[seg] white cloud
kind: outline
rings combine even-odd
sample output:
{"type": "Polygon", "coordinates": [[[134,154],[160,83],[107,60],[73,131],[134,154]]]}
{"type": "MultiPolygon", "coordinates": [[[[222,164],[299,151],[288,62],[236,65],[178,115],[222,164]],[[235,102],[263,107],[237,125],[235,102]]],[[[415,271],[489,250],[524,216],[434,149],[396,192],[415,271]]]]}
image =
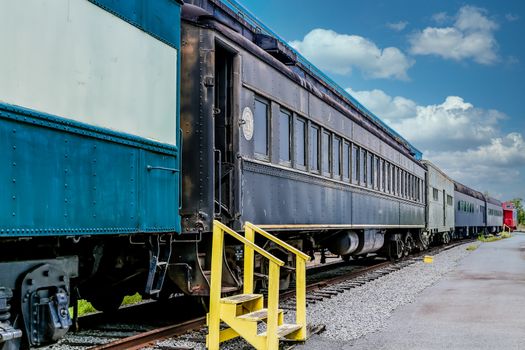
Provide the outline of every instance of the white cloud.
{"type": "Polygon", "coordinates": [[[403,31],[406,27],[408,24],[408,22],[406,21],[398,21],[400,22],[387,23],[386,26],[391,29],[395,31],[403,31]]]}
{"type": "MultiPolygon", "coordinates": [[[[443,27],[428,27],[413,34],[410,39],[411,46],[410,52],[415,55],[437,55],[447,59],[459,60],[470,59],[481,64],[492,64],[498,61],[497,49],[498,45],[493,32],[498,28],[497,23],[487,17],[487,11],[483,9],[471,6],[463,6],[455,17],[455,21],[453,26],[443,27]]],[[[445,20],[446,14],[435,14],[434,21],[445,20]]]]}
{"type": "Polygon", "coordinates": [[[456,149],[483,145],[489,139],[498,136],[499,130],[498,125],[501,120],[507,118],[506,115],[496,110],[487,110],[475,107],[460,97],[454,96],[448,96],[441,104],[419,105],[414,101],[400,96],[392,97],[381,90],[361,91],[355,91],[347,88],[348,92],[402,135],[422,149],[450,151],[456,149]]]}
{"type": "Polygon", "coordinates": [[[340,34],[334,31],[320,28],[311,31],[301,40],[290,42],[291,46],[295,48],[315,64],[324,70],[343,75],[351,74],[352,69],[356,68],[362,71],[365,77],[372,78],[394,78],[404,80],[408,79],[407,70],[413,65],[414,61],[406,56],[402,51],[394,47],[379,48],[374,42],[360,36],[354,35],[340,34]]]}
{"type": "Polygon", "coordinates": [[[507,21],[512,22],[517,21],[520,17],[519,15],[510,13],[506,13],[508,14],[505,14],[505,17],[507,21]]]}
{"type": "Polygon", "coordinates": [[[493,195],[500,194],[501,200],[519,195],[525,197],[525,189],[522,185],[525,177],[525,140],[522,134],[517,132],[503,133],[500,127],[501,120],[509,117],[497,110],[479,108],[457,96],[449,96],[441,103],[426,105],[419,105],[414,101],[400,96],[392,97],[381,90],[355,91],[349,88],[348,92],[397,131],[410,142],[423,151],[424,158],[429,159],[454,179],[483,192],[487,190],[493,195]],[[520,192],[515,192],[519,186],[520,192]]]}
{"type": "Polygon", "coordinates": [[[408,117],[416,115],[416,110],[417,106],[415,102],[409,99],[400,96],[392,97],[388,95],[382,90],[376,89],[369,91],[354,91],[348,87],[347,91],[369,109],[382,118],[390,122],[394,120],[408,117]]]}

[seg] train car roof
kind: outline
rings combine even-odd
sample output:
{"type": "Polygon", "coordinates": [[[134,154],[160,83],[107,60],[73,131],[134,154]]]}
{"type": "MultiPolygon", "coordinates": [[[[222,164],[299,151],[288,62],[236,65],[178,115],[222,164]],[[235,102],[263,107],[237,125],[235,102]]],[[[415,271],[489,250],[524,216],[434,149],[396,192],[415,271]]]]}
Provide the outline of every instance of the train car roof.
{"type": "Polygon", "coordinates": [[[453,182],[455,181],[449,177],[449,176],[433,163],[430,161],[425,159],[421,161],[425,166],[430,167],[431,167],[434,169],[447,179],[453,182]]]}
{"type": "Polygon", "coordinates": [[[485,196],[487,202],[493,204],[497,206],[502,207],[502,202],[495,198],[490,196],[485,196]]]}
{"type": "Polygon", "coordinates": [[[485,201],[485,196],[480,192],[472,189],[456,181],[454,181],[454,186],[456,191],[465,194],[483,201],[485,201]]]}
{"type": "Polygon", "coordinates": [[[344,98],[358,111],[366,118],[370,120],[381,128],[399,143],[406,147],[416,160],[422,160],[422,152],[417,149],[398,133],[363,105],[349,93],[293,48],[287,42],[274,32],[242,5],[235,0],[210,0],[211,2],[222,5],[221,8],[230,10],[232,17],[242,20],[243,24],[251,26],[256,33],[260,33],[276,39],[280,48],[282,48],[283,55],[294,61],[294,64],[306,72],[314,78],[324,83],[344,98]]]}

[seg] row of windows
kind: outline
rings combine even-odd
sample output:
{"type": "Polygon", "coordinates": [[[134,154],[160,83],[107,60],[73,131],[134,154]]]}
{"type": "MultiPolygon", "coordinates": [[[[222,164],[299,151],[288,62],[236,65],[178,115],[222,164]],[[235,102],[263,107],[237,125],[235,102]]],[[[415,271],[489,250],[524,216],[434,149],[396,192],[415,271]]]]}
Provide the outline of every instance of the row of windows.
{"type": "MultiPolygon", "coordinates": [[[[288,166],[359,185],[420,202],[424,201],[423,180],[390,163],[369,151],[332,132],[285,109],[280,108],[278,121],[279,163],[288,166]]],[[[270,142],[271,138],[270,105],[267,101],[261,98],[256,98],[254,116],[254,141],[256,158],[270,161],[270,142]]]]}
{"type": "MultiPolygon", "coordinates": [[[[462,200],[458,201],[458,210],[460,211],[473,213],[477,211],[478,211],[475,205],[472,203],[465,201],[462,200]]],[[[481,207],[484,211],[484,207],[482,206],[481,207]]]]}
{"type": "Polygon", "coordinates": [[[502,215],[502,211],[497,210],[493,209],[488,209],[488,211],[489,215],[494,216],[496,216],[501,217],[502,215]]]}

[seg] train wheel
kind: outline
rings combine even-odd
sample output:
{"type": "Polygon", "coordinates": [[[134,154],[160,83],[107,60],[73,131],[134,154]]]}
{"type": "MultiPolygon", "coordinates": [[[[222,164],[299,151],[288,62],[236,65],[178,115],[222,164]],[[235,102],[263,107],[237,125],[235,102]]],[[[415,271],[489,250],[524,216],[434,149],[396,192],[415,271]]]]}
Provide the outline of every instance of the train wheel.
{"type": "Polygon", "coordinates": [[[407,234],[406,238],[405,236],[404,249],[404,255],[407,256],[411,253],[414,246],[414,241],[411,235],[409,234],[407,234]]]}
{"type": "Polygon", "coordinates": [[[449,244],[451,240],[450,235],[448,232],[444,232],[442,238],[443,244],[447,245],[449,244]]]}
{"type": "Polygon", "coordinates": [[[404,253],[404,244],[403,240],[399,239],[390,242],[390,244],[389,259],[393,261],[398,260],[402,258],[404,253]]]}

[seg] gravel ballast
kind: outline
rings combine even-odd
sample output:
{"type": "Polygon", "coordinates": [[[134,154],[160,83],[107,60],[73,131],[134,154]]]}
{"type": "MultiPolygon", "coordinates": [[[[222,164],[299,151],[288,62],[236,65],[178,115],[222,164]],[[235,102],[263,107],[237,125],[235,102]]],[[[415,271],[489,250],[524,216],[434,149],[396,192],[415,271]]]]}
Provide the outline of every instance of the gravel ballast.
{"type": "Polygon", "coordinates": [[[307,311],[308,323],[313,324],[324,324],[327,328],[320,336],[328,339],[346,341],[356,339],[381,328],[397,307],[413,302],[417,296],[426,288],[434,284],[455,267],[462,258],[469,254],[464,244],[440,253],[434,256],[434,262],[429,264],[419,261],[409,266],[347,291],[332,298],[324,300],[308,307],[307,311]]]}
{"type": "MultiPolygon", "coordinates": [[[[326,329],[319,337],[333,340],[346,341],[353,340],[380,329],[396,308],[411,302],[426,288],[434,284],[455,267],[461,259],[470,253],[466,249],[468,243],[434,255],[433,263],[427,264],[422,261],[418,261],[400,270],[391,273],[358,287],[353,288],[331,298],[308,305],[307,320],[310,325],[325,325],[326,329]]],[[[201,342],[195,340],[203,336],[203,332],[192,332],[176,340],[166,340],[159,343],[162,347],[171,346],[196,349],[205,349],[205,345],[201,342]]],[[[240,349],[251,349],[251,346],[241,339],[235,339],[221,345],[221,349],[229,350],[240,349]]],[[[293,312],[288,312],[285,317],[287,322],[293,322],[295,316],[293,312]]]]}

